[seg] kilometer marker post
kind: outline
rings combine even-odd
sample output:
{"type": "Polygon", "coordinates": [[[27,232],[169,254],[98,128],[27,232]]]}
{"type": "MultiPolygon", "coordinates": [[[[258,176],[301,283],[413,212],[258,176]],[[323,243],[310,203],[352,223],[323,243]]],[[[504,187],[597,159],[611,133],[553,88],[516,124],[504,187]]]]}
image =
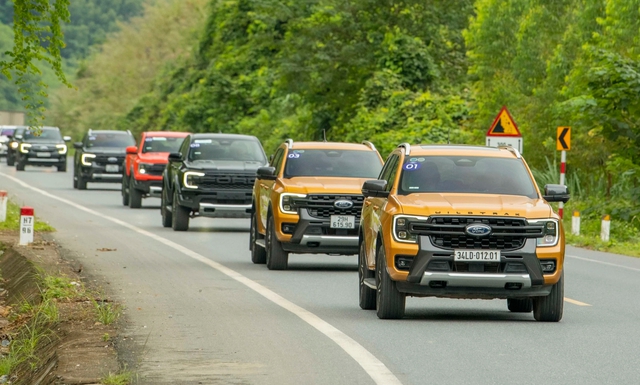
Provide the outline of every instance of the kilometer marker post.
{"type": "Polygon", "coordinates": [[[22,207],[20,213],[20,228],[19,245],[28,245],[33,243],[34,235],[34,209],[30,207],[22,207]]]}

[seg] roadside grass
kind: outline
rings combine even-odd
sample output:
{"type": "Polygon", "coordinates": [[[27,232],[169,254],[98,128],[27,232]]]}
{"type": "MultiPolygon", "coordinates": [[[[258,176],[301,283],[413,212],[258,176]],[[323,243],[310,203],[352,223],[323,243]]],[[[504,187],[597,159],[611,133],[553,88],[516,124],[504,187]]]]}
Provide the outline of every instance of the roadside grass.
{"type": "Polygon", "coordinates": [[[128,385],[132,383],[134,375],[131,371],[125,371],[116,374],[110,373],[104,378],[100,381],[102,385],[128,385]]]}
{"type": "Polygon", "coordinates": [[[110,302],[101,301],[93,300],[94,310],[96,316],[99,322],[105,325],[109,325],[113,323],[121,316],[122,312],[122,306],[116,303],[110,302]]]}
{"type": "MultiPolygon", "coordinates": [[[[10,230],[19,231],[20,225],[20,206],[12,200],[7,201],[7,217],[5,222],[0,222],[0,230],[10,230]]],[[[34,232],[54,232],[56,228],[54,228],[46,222],[39,220],[36,215],[34,227],[34,232]]]]}

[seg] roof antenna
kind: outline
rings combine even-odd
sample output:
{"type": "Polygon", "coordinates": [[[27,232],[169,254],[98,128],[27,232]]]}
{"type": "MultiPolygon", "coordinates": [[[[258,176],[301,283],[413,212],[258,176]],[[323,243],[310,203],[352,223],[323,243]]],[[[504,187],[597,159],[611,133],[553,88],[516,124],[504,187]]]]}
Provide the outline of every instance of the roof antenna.
{"type": "Polygon", "coordinates": [[[323,129],[323,141],[326,142],[327,142],[326,131],[326,129],[323,129]]]}

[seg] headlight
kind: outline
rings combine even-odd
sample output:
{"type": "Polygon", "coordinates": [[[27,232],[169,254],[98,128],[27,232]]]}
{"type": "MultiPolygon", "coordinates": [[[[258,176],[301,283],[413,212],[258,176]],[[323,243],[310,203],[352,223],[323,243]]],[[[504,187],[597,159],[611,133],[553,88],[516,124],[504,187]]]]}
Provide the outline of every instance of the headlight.
{"type": "Polygon", "coordinates": [[[183,183],[185,188],[195,189],[199,188],[198,187],[197,183],[199,178],[204,176],[205,174],[201,172],[190,171],[186,171],[183,176],[183,183]]]}
{"type": "Polygon", "coordinates": [[[305,194],[283,193],[280,197],[280,212],[287,214],[298,214],[296,203],[296,198],[301,199],[307,198],[305,194]]]}
{"type": "Polygon", "coordinates": [[[149,168],[153,166],[153,164],[145,163],[139,163],[138,168],[138,172],[141,174],[146,174],[147,172],[147,168],[149,168]]]}
{"type": "Polygon", "coordinates": [[[90,161],[96,157],[96,155],[94,154],[84,153],[83,155],[82,153],[81,161],[82,165],[86,166],[90,166],[92,165],[92,161],[90,161]]]}
{"type": "Polygon", "coordinates": [[[10,145],[11,148],[15,150],[16,149],[18,148],[19,144],[18,142],[11,142],[10,145]]]}
{"type": "Polygon", "coordinates": [[[551,247],[557,245],[559,237],[559,225],[557,221],[552,219],[547,219],[543,220],[533,220],[527,221],[531,224],[543,224],[543,235],[541,238],[537,238],[537,246],[542,247],[551,247]]]}
{"type": "Polygon", "coordinates": [[[410,232],[409,227],[409,223],[411,220],[416,221],[427,221],[429,217],[414,216],[402,215],[396,215],[393,220],[393,235],[395,240],[399,242],[408,243],[417,243],[417,235],[410,232]]]}
{"type": "Polygon", "coordinates": [[[58,153],[63,155],[67,153],[67,146],[64,144],[59,144],[55,146],[57,147],[58,153]]]}
{"type": "Polygon", "coordinates": [[[28,153],[30,147],[31,149],[32,145],[28,143],[23,143],[21,144],[20,145],[20,152],[23,153],[28,153]]]}

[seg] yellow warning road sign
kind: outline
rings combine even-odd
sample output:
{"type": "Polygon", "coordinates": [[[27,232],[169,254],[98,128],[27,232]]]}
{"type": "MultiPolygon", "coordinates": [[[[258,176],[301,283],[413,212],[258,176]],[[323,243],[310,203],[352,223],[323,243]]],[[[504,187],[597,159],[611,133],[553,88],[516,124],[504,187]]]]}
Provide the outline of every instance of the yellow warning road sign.
{"type": "Polygon", "coordinates": [[[563,151],[570,150],[571,146],[571,127],[557,127],[557,151],[563,151]]]}
{"type": "Polygon", "coordinates": [[[487,132],[486,136],[507,136],[522,137],[522,136],[514,120],[505,105],[500,111],[493,123],[487,132]]]}

